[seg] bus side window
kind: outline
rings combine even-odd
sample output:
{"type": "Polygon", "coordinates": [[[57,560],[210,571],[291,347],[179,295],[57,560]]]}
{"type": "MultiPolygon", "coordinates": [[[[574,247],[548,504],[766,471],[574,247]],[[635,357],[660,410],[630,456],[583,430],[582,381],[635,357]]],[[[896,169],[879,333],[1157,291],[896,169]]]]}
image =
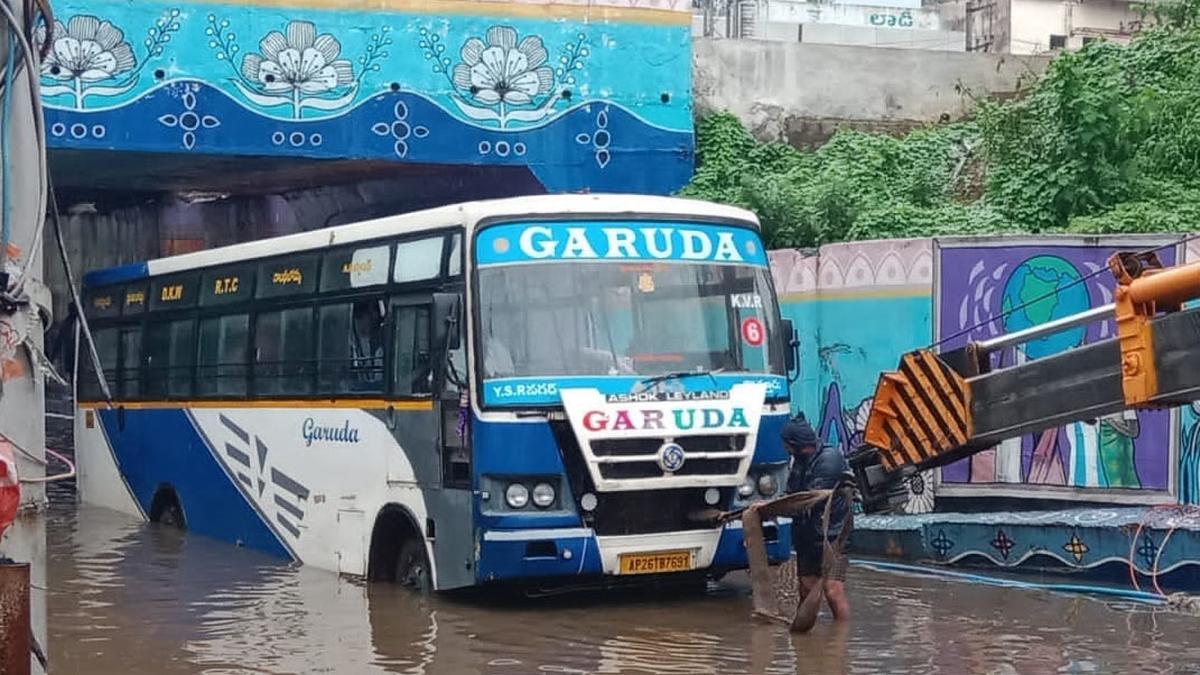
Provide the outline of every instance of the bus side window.
{"type": "Polygon", "coordinates": [[[394,390],[397,395],[422,395],[432,393],[429,336],[430,307],[426,305],[409,305],[395,307],[396,329],[394,379],[394,390]]]}
{"type": "Polygon", "coordinates": [[[373,298],[354,302],[324,306],[319,309],[319,392],[324,393],[382,393],[384,386],[385,309],[381,300],[373,298]]]}
{"type": "MultiPolygon", "coordinates": [[[[121,395],[125,398],[135,398],[140,396],[141,352],[141,331],[140,327],[121,329],[121,395]]],[[[111,382],[109,386],[114,386],[111,382]]]]}
{"type": "Polygon", "coordinates": [[[312,392],[313,361],[312,356],[312,310],[307,307],[260,313],[256,321],[255,382],[257,394],[294,395],[306,395],[312,392]]]}
{"type": "MultiPolygon", "coordinates": [[[[112,389],[117,386],[115,377],[118,363],[118,328],[104,328],[91,332],[108,385],[112,389]]],[[[79,350],[80,368],[79,397],[83,400],[100,400],[104,398],[93,364],[86,338],[81,336],[79,350]]]]}
{"type": "Polygon", "coordinates": [[[443,246],[445,238],[441,235],[432,237],[406,242],[398,243],[393,273],[393,281],[397,283],[408,283],[431,280],[437,278],[441,271],[443,246]]]}
{"type": "Polygon", "coordinates": [[[194,365],[195,347],[194,331],[195,321],[191,319],[154,324],[150,327],[147,337],[148,348],[147,369],[148,381],[147,385],[148,393],[153,396],[164,396],[172,398],[185,398],[191,395],[192,370],[194,365]]]}
{"type": "Polygon", "coordinates": [[[207,396],[219,395],[242,396],[246,395],[246,370],[248,345],[249,317],[247,313],[203,319],[200,324],[200,334],[197,364],[197,378],[198,394],[207,396]]]}

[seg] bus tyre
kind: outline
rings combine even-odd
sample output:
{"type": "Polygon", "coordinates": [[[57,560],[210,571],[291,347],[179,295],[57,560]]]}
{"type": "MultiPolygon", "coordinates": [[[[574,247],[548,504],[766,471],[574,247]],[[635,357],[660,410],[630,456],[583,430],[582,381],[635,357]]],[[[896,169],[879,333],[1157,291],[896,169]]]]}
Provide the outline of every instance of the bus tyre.
{"type": "Polygon", "coordinates": [[[159,490],[154,497],[150,511],[150,521],[175,529],[186,530],[186,525],[185,517],[177,495],[171,487],[164,487],[159,490]]]}
{"type": "Polygon", "coordinates": [[[159,516],[158,522],[165,526],[177,529],[184,529],[184,522],[182,513],[177,503],[171,502],[164,507],[159,516]]]}
{"type": "Polygon", "coordinates": [[[403,586],[413,588],[423,593],[431,590],[432,586],[430,568],[423,542],[417,539],[408,539],[401,548],[397,560],[395,576],[395,582],[403,586]]]}

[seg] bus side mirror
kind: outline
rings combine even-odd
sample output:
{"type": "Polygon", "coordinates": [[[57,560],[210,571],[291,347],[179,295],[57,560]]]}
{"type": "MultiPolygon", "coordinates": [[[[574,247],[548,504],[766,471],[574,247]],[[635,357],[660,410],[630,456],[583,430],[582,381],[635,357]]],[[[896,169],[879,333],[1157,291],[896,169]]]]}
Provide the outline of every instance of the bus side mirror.
{"type": "Polygon", "coordinates": [[[785,365],[785,369],[790,381],[795,381],[791,374],[795,371],[798,378],[799,342],[797,332],[791,319],[783,319],[781,322],[782,331],[786,341],[784,353],[785,365]]]}
{"type": "Polygon", "coordinates": [[[462,299],[461,295],[454,293],[434,293],[431,320],[431,346],[435,352],[450,352],[461,347],[461,329],[462,299]]]}

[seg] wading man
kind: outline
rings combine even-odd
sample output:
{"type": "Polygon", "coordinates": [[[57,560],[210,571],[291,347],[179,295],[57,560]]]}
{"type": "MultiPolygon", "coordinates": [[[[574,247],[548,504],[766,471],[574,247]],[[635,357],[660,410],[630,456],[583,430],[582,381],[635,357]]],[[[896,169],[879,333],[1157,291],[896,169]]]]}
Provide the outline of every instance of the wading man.
{"type": "MultiPolygon", "coordinates": [[[[847,460],[838,449],[820,442],[811,425],[800,415],[786,423],[781,433],[783,443],[793,459],[787,486],[788,493],[837,488],[850,470],[847,460]]],[[[822,567],[827,550],[822,522],[825,509],[823,503],[794,519],[792,526],[793,547],[797,557],[797,570],[800,584],[801,602],[810,593],[816,591],[821,579],[822,567]]],[[[844,550],[838,550],[837,539],[843,527],[852,527],[852,521],[847,519],[849,504],[842,492],[834,493],[829,519],[828,540],[833,558],[824,582],[825,596],[835,621],[849,620],[850,609],[844,585],[849,560],[844,550]]]]}

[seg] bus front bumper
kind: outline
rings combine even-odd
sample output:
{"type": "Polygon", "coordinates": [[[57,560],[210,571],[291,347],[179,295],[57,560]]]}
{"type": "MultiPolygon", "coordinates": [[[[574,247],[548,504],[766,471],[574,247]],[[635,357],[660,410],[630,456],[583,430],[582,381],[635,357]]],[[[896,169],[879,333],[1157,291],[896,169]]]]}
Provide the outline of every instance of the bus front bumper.
{"type": "MultiPolygon", "coordinates": [[[[515,579],[600,576],[622,576],[648,573],[705,571],[715,575],[748,567],[740,520],[720,528],[691,531],[615,536],[598,536],[589,528],[558,528],[490,530],[483,532],[479,547],[477,581],[488,582],[515,579]]],[[[775,523],[763,523],[768,557],[772,564],[784,562],[790,557],[790,519],[781,518],[775,523]]]]}

